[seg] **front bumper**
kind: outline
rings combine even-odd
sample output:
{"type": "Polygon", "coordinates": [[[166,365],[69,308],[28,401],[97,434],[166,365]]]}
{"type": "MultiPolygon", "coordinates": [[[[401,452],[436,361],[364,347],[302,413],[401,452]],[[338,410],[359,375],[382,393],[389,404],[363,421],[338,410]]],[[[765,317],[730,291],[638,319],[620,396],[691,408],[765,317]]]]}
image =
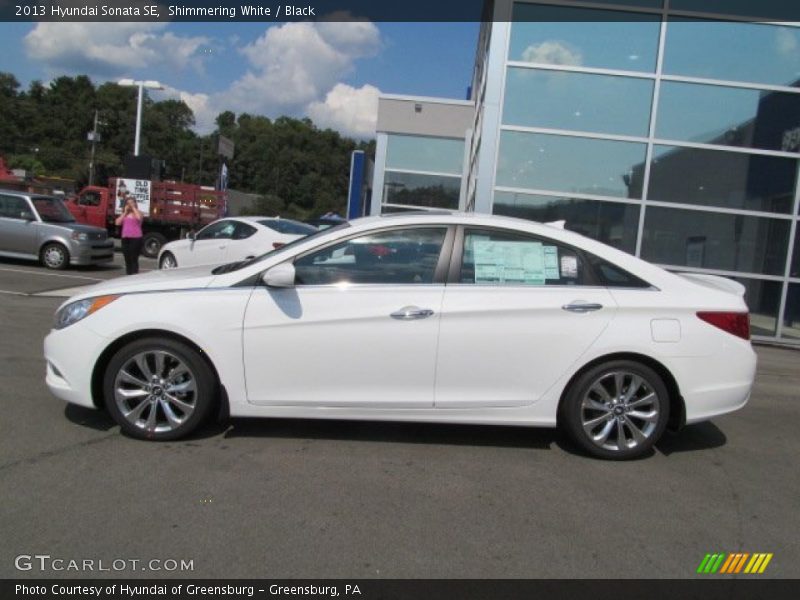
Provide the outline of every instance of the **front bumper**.
{"type": "Polygon", "coordinates": [[[97,408],[92,398],[92,374],[98,358],[108,344],[108,340],[78,322],[62,330],[51,330],[44,340],[44,354],[46,362],[46,385],[55,396],[67,402],[91,408],[97,408]]]}
{"type": "Polygon", "coordinates": [[[70,251],[70,264],[74,266],[82,266],[100,264],[113,261],[114,251],[114,245],[113,240],[108,239],[104,241],[98,241],[78,243],[71,244],[70,251]]]}

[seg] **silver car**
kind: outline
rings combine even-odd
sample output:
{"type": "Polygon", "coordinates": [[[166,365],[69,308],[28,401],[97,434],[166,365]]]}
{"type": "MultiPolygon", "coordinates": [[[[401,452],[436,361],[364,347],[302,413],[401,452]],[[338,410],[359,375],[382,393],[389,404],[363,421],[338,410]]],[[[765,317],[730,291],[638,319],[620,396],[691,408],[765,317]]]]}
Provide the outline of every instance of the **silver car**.
{"type": "Polygon", "coordinates": [[[39,260],[44,266],[53,269],[63,269],[70,265],[90,265],[113,261],[113,241],[109,239],[105,229],[76,223],[71,214],[60,199],[48,196],[0,189],[0,256],[16,258],[39,260]]]}

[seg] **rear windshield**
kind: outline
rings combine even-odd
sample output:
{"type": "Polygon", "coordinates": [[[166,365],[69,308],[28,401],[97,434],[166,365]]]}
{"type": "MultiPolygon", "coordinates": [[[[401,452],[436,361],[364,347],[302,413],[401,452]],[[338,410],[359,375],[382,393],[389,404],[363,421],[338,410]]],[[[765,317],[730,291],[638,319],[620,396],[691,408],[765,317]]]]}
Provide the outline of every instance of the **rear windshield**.
{"type": "Polygon", "coordinates": [[[283,234],[296,235],[301,235],[305,236],[318,232],[317,228],[307,224],[295,221],[284,219],[276,219],[272,220],[262,220],[258,223],[283,234]]]}

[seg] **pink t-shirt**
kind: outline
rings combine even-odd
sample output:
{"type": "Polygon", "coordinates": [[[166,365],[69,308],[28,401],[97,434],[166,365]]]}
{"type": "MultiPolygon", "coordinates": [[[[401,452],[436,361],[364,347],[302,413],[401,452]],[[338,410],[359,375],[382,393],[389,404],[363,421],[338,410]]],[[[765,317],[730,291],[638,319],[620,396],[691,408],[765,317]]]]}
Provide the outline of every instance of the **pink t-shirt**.
{"type": "Polygon", "coordinates": [[[122,238],[140,238],[143,234],[140,220],[132,215],[128,215],[123,218],[122,224],[121,235],[122,238]]]}

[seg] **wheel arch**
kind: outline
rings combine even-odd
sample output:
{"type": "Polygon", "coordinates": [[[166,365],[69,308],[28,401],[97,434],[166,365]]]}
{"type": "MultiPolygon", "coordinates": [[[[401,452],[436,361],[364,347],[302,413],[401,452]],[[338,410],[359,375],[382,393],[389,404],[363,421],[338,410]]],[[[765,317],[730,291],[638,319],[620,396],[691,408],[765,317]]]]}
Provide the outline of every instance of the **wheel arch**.
{"type": "Polygon", "coordinates": [[[93,404],[99,409],[104,409],[103,386],[103,377],[105,370],[114,354],[122,347],[139,339],[150,337],[158,337],[170,339],[184,344],[196,351],[209,367],[219,388],[218,407],[220,416],[227,416],[229,412],[229,406],[227,393],[214,363],[208,355],[199,345],[187,337],[169,330],[157,329],[145,329],[128,333],[111,342],[102,352],[96,362],[92,372],[91,381],[91,394],[93,404]]]}
{"type": "Polygon", "coordinates": [[[662,379],[669,393],[670,413],[667,428],[672,431],[677,431],[685,425],[685,404],[677,382],[669,369],[661,362],[649,356],[633,352],[617,352],[598,357],[585,364],[575,372],[563,389],[559,400],[557,414],[557,422],[561,424],[563,403],[571,387],[578,378],[588,370],[603,363],[618,360],[626,360],[638,362],[653,369],[662,379]]]}

